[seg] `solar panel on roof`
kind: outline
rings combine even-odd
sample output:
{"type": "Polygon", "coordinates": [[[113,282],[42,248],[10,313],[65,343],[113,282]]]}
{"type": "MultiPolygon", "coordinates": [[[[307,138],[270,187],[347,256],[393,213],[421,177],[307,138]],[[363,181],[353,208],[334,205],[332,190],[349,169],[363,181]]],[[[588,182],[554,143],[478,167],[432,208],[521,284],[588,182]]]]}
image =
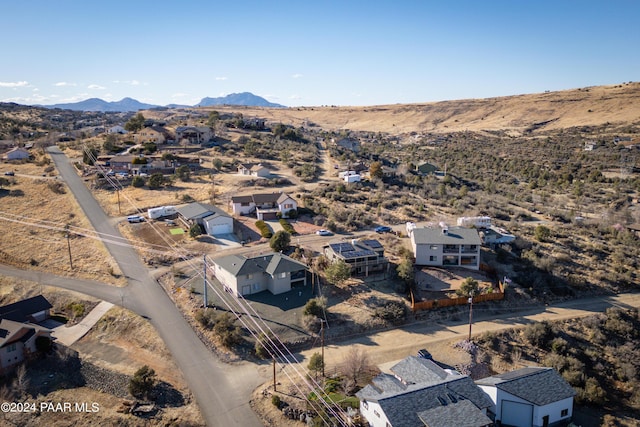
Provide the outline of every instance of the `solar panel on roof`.
{"type": "Polygon", "coordinates": [[[357,251],[353,250],[355,251],[349,251],[345,253],[344,252],[342,253],[343,257],[348,259],[355,258],[360,258],[370,256],[374,256],[376,255],[374,251],[368,250],[361,250],[357,251]]]}
{"type": "Polygon", "coordinates": [[[334,243],[329,245],[334,252],[341,253],[353,251],[355,251],[355,248],[349,243],[334,243]]]}
{"type": "Polygon", "coordinates": [[[383,247],[381,243],[378,241],[374,239],[370,239],[372,240],[362,240],[362,243],[374,249],[382,248],[383,247]]]}

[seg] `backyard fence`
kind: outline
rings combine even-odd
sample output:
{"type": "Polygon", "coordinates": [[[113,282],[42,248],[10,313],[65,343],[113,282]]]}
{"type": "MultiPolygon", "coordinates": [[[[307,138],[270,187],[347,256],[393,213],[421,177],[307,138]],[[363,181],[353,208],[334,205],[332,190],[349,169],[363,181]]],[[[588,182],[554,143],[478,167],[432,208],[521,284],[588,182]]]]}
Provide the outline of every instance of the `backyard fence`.
{"type": "MultiPolygon", "coordinates": [[[[411,291],[411,307],[413,312],[424,310],[429,310],[437,308],[461,305],[465,305],[469,303],[469,297],[445,298],[441,299],[420,301],[416,302],[414,296],[413,291],[411,291]]],[[[473,302],[477,303],[489,301],[503,300],[505,295],[503,282],[498,281],[498,289],[490,293],[484,293],[473,297],[473,302]]]]}

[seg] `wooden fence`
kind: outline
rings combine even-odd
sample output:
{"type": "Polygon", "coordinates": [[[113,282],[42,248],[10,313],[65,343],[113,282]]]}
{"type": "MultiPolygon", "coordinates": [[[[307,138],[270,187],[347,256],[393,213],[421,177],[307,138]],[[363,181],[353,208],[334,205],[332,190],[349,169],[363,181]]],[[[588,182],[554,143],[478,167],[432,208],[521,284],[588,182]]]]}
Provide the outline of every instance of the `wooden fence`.
{"type": "MultiPolygon", "coordinates": [[[[414,296],[413,292],[411,292],[411,307],[413,312],[424,310],[428,310],[442,307],[446,307],[469,304],[468,297],[447,298],[434,300],[429,300],[416,302],[414,296]]],[[[498,282],[498,290],[490,293],[484,293],[473,297],[473,302],[478,303],[488,301],[504,300],[505,295],[504,290],[504,286],[502,282],[498,282]]]]}

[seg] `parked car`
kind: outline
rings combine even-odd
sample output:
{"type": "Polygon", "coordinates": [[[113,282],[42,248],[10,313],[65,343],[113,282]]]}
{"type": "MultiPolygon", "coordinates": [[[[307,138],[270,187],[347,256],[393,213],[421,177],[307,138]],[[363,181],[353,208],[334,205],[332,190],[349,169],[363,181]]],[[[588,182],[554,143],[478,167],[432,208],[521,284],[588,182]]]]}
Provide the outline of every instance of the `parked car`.
{"type": "Polygon", "coordinates": [[[334,234],[331,231],[323,229],[321,229],[316,231],[316,234],[322,236],[330,236],[334,234]]]}
{"type": "Polygon", "coordinates": [[[379,226],[374,229],[376,233],[387,233],[392,231],[392,229],[388,226],[379,226]]]}
{"type": "Polygon", "coordinates": [[[127,216],[127,221],[130,223],[137,223],[144,222],[145,220],[143,216],[137,215],[127,216]]]}
{"type": "Polygon", "coordinates": [[[12,171],[8,171],[3,174],[6,176],[13,176],[16,174],[12,171]]]}
{"type": "Polygon", "coordinates": [[[176,222],[174,220],[168,219],[166,220],[165,221],[165,225],[169,227],[170,226],[176,226],[176,222]]]}
{"type": "Polygon", "coordinates": [[[425,349],[420,349],[417,354],[418,357],[431,360],[432,358],[432,354],[431,356],[430,352],[425,349]]]}

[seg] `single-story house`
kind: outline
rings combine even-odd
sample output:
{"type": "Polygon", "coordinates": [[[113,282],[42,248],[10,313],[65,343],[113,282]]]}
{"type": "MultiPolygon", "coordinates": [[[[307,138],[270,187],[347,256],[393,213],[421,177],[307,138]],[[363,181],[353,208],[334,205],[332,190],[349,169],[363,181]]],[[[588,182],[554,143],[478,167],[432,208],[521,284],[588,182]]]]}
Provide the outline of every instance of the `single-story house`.
{"type": "Polygon", "coordinates": [[[335,262],[341,259],[351,267],[351,272],[354,276],[363,274],[368,276],[371,273],[386,271],[389,263],[388,259],[384,257],[384,248],[378,240],[372,239],[364,239],[362,240],[355,240],[350,243],[333,243],[323,247],[324,254],[330,262],[335,262]]]}
{"type": "Polygon", "coordinates": [[[438,228],[416,228],[410,233],[410,237],[416,265],[427,266],[458,266],[478,270],[480,265],[480,255],[481,241],[477,230],[472,228],[450,228],[445,225],[438,228]]]}
{"type": "Polygon", "coordinates": [[[176,128],[176,139],[179,143],[186,140],[191,144],[200,144],[208,142],[214,139],[214,132],[212,128],[204,126],[199,127],[193,126],[180,126],[176,128]]]}
{"type": "Polygon", "coordinates": [[[215,276],[229,293],[237,296],[253,294],[268,290],[275,295],[289,291],[294,287],[301,286],[306,286],[306,265],[280,253],[274,253],[248,258],[242,255],[232,255],[224,256],[214,259],[212,268],[215,276]]]}
{"type": "Polygon", "coordinates": [[[461,375],[454,371],[443,369],[431,360],[410,356],[391,368],[391,374],[383,373],[374,378],[371,383],[355,394],[360,399],[360,412],[370,425],[376,427],[417,427],[421,426],[438,427],[484,427],[494,425],[487,412],[492,406],[492,400],[473,381],[470,377],[461,375]]]}
{"type": "Polygon", "coordinates": [[[115,125],[107,130],[107,133],[110,134],[123,134],[123,135],[128,133],[126,129],[123,126],[119,125],[115,125]]]}
{"type": "Polygon", "coordinates": [[[201,226],[205,233],[213,236],[233,233],[234,227],[233,218],[227,213],[218,207],[208,204],[195,202],[177,208],[178,213],[180,218],[190,225],[196,223],[201,226]]]}
{"type": "Polygon", "coordinates": [[[24,323],[3,318],[0,322],[0,373],[4,374],[20,363],[24,360],[29,358],[37,352],[36,341],[38,337],[45,337],[51,340],[51,331],[47,328],[34,324],[28,323],[24,323]]]}
{"type": "Polygon", "coordinates": [[[340,172],[339,173],[338,175],[340,179],[345,181],[346,183],[359,182],[361,181],[361,175],[352,170],[340,172]]]}
{"type": "Polygon", "coordinates": [[[434,165],[427,162],[424,162],[417,165],[416,165],[415,169],[418,174],[422,175],[426,175],[435,173],[437,171],[437,167],[434,165]]]}
{"type": "Polygon", "coordinates": [[[48,300],[43,295],[38,295],[17,302],[0,307],[0,319],[5,319],[20,322],[41,322],[49,318],[50,310],[52,306],[48,300]]]}
{"type": "Polygon", "coordinates": [[[297,211],[297,202],[285,193],[267,193],[265,194],[258,194],[243,196],[235,196],[231,198],[232,211],[234,215],[247,215],[255,212],[257,218],[260,220],[277,219],[279,212],[283,218],[289,217],[291,211],[297,211]]]}
{"type": "Polygon", "coordinates": [[[551,427],[557,425],[566,425],[571,421],[573,408],[573,400],[576,392],[562,377],[554,368],[529,367],[514,371],[477,380],[476,384],[489,395],[493,403],[492,411],[495,415],[495,421],[505,425],[524,427],[551,427]]]}
{"type": "Polygon", "coordinates": [[[28,151],[23,148],[19,147],[16,147],[6,152],[4,156],[3,156],[5,160],[9,161],[14,160],[23,160],[28,159],[32,156],[31,155],[28,151]]]}
{"type": "Polygon", "coordinates": [[[265,177],[269,177],[271,174],[270,170],[261,164],[251,165],[253,164],[238,164],[238,174],[241,175],[246,176],[265,177]]]}

